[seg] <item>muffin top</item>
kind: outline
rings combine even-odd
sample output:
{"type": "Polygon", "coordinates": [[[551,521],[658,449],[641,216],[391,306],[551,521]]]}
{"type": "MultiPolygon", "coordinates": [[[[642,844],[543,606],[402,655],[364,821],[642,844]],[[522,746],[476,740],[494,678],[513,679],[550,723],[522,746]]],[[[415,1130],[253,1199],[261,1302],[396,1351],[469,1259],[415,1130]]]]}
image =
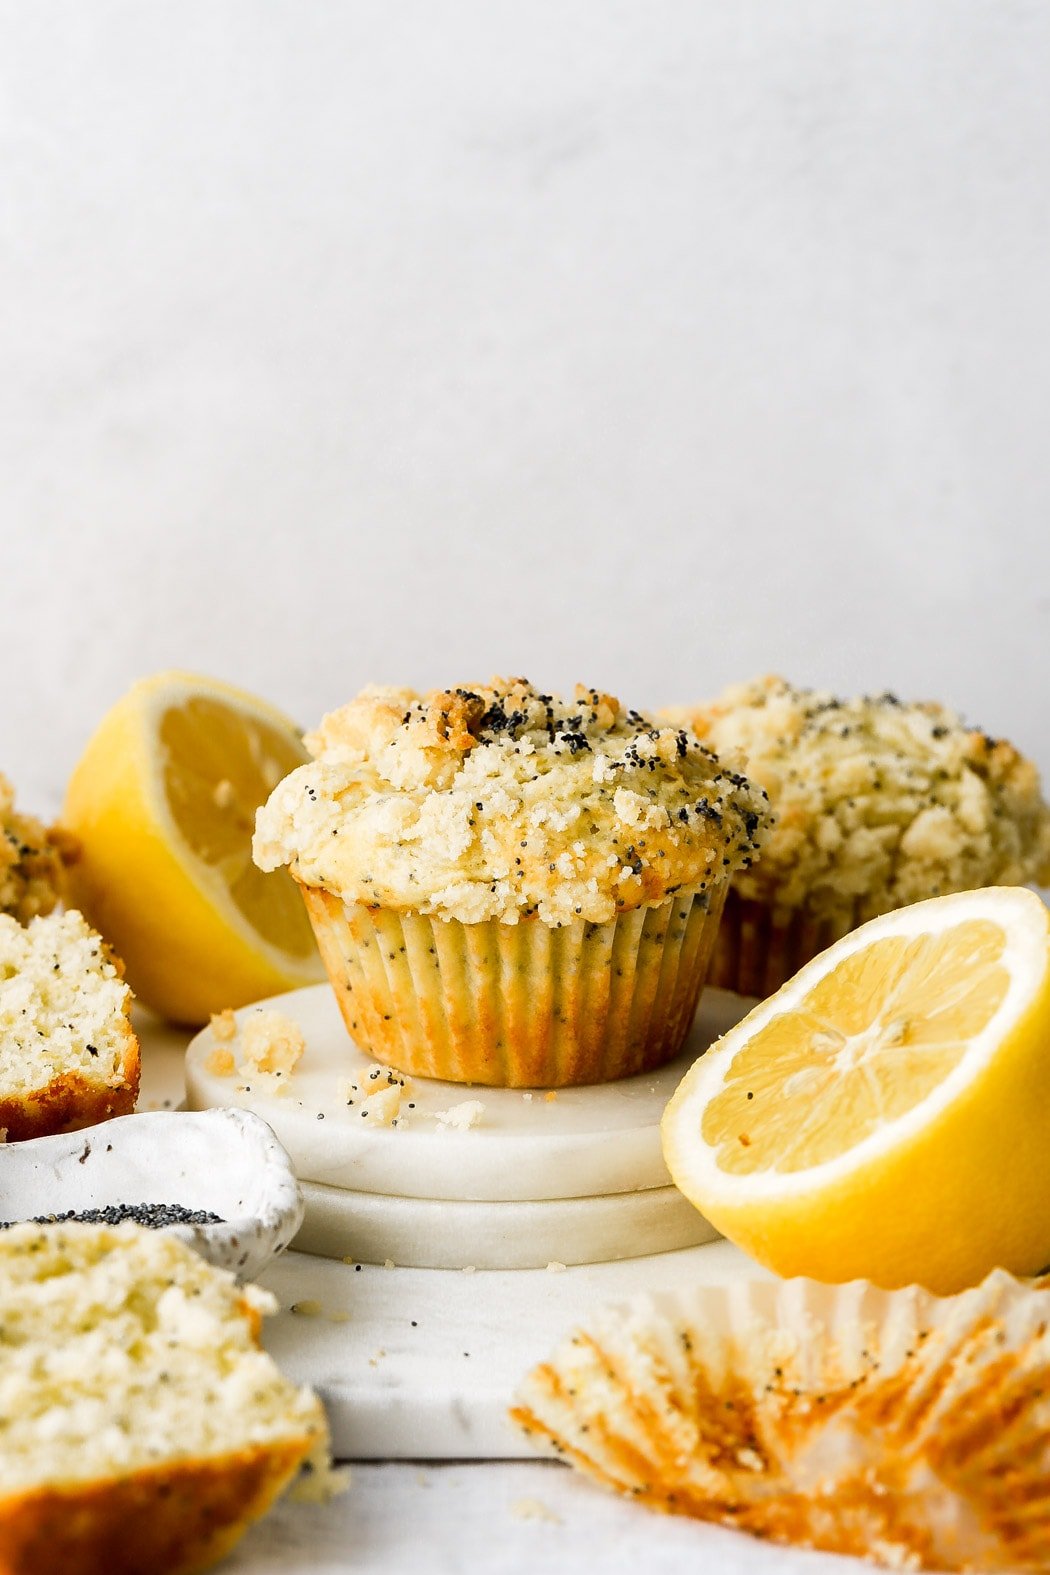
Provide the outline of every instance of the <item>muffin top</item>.
{"type": "Polygon", "coordinates": [[[726,768],[684,727],[662,725],[596,690],[578,687],[573,703],[536,691],[525,679],[494,680],[489,685],[420,694],[407,689],[372,687],[326,718],[305,743],[315,759],[284,778],[258,813],[253,855],[263,870],[288,863],[298,879],[352,901],[472,923],[492,919],[511,923],[534,915],[551,927],[581,919],[604,923],[621,910],[657,903],[685,884],[711,889],[749,863],[767,824],[767,799],[738,772],[726,768]]]}
{"type": "Polygon", "coordinates": [[[55,829],[48,830],[36,817],[16,811],[14,789],[8,778],[0,772],[0,911],[24,923],[37,916],[49,914],[60,900],[64,883],[64,865],[74,857],[73,839],[55,829]]]}
{"type": "Polygon", "coordinates": [[[736,878],[735,890],[787,910],[804,907],[816,917],[871,916],[936,894],[994,884],[1018,884],[1050,880],[1050,811],[1042,797],[1037,769],[1010,745],[964,725],[955,713],[936,703],[904,704],[891,694],[842,700],[826,692],[796,689],[778,676],[727,689],[717,700],[694,708],[677,708],[661,713],[664,719],[688,724],[723,757],[745,768],[769,793],[775,819],[758,867],[736,878]]]}

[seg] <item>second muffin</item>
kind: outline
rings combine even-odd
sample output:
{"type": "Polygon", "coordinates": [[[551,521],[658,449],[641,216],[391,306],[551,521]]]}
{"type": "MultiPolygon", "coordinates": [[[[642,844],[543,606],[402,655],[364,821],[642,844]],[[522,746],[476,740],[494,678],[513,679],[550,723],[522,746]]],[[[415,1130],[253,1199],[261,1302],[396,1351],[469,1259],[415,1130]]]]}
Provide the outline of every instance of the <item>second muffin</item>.
{"type": "Polygon", "coordinates": [[[730,877],[751,861],[767,822],[766,795],[719,761],[685,729],[661,725],[597,691],[578,687],[573,703],[544,694],[521,679],[419,695],[411,690],[372,688],[327,718],[305,742],[316,760],[287,776],[258,814],[254,857],[264,870],[287,864],[300,884],[344,1019],[354,1040],[375,1057],[416,1075],[502,1086],[551,1086],[604,1081],[651,1069],[677,1054],[692,1020],[730,877]]]}
{"type": "Polygon", "coordinates": [[[740,764],[769,791],[775,822],[759,868],[733,881],[708,981],[746,995],[768,996],[831,942],[877,915],[935,895],[987,886],[1050,881],[1050,809],[1043,799],[1037,769],[1010,744],[966,726],[954,712],[934,702],[904,703],[891,693],[843,700],[827,692],[799,689],[773,676],[729,689],[711,703],[660,713],[664,721],[684,723],[725,758],[740,764]]]}

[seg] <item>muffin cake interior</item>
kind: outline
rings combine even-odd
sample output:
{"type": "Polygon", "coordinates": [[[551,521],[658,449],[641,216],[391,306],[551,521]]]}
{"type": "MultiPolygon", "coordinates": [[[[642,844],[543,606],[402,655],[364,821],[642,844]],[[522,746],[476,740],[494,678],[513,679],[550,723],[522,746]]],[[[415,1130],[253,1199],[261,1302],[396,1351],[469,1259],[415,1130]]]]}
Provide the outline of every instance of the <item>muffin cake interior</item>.
{"type": "Polygon", "coordinates": [[[24,928],[8,915],[0,915],[0,1100],[42,1090],[63,1074],[79,1074],[86,1082],[113,1089],[125,1082],[131,1032],[126,1013],[131,997],[101,939],[77,911],[35,919],[24,928]]]}
{"type": "Polygon", "coordinates": [[[190,1249],[166,1235],[131,1225],[109,1228],[83,1225],[40,1227],[26,1224],[0,1235],[0,1495],[16,1494],[40,1484],[72,1484],[135,1471],[179,1459],[194,1460],[297,1437],[325,1442],[323,1414],[317,1398],[285,1380],[254,1340],[261,1312],[271,1305],[265,1292],[237,1287],[232,1276],[209,1266],[190,1249]]]}

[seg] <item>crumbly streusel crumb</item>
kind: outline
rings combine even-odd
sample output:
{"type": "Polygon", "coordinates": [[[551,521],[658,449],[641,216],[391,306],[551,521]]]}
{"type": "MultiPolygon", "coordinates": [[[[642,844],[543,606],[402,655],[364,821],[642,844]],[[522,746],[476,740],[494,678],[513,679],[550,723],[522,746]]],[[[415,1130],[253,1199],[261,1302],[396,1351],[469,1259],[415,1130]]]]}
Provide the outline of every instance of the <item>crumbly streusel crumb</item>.
{"type": "Polygon", "coordinates": [[[476,1099],[461,1102],[435,1114],[439,1130],[467,1130],[481,1123],[484,1113],[484,1103],[476,1099]]]}
{"type": "Polygon", "coordinates": [[[549,925],[610,921],[621,911],[660,902],[684,885],[712,892],[752,859],[761,844],[768,812],[765,796],[736,771],[727,768],[684,727],[663,725],[595,689],[578,688],[571,702],[536,690],[523,679],[420,695],[410,690],[372,688],[327,718],[306,741],[316,760],[287,776],[259,812],[253,853],[262,869],[289,864],[297,878],[352,902],[472,922],[537,918],[549,925]]]}
{"type": "Polygon", "coordinates": [[[237,1069],[244,1075],[257,1072],[289,1076],[306,1050],[305,1039],[297,1023],[285,1014],[275,1010],[257,1009],[249,1014],[242,1023],[239,1038],[240,1058],[237,1069]]]}
{"type": "Polygon", "coordinates": [[[825,692],[796,689],[781,678],[771,677],[730,689],[709,705],[665,711],[666,718],[688,724],[723,757],[742,765],[768,792],[776,818],[758,866],[735,877],[735,890],[784,910],[806,909],[818,918],[833,918],[846,909],[858,921],[929,896],[987,885],[1050,881],[1050,809],[1044,801],[1036,768],[1011,745],[966,726],[955,713],[936,703],[904,704],[892,694],[843,700],[825,692]]]}
{"type": "Polygon", "coordinates": [[[60,828],[47,828],[35,817],[16,811],[14,788],[8,778],[0,773],[0,910],[24,924],[34,917],[47,915],[53,911],[63,894],[65,869],[76,857],[76,841],[60,828]]]}
{"type": "Polygon", "coordinates": [[[237,1031],[236,1017],[231,1007],[220,1012],[211,1014],[209,1025],[213,1038],[220,1043],[227,1043],[233,1040],[237,1031]]]}
{"type": "Polygon", "coordinates": [[[338,1086],[339,1096],[347,1106],[357,1111],[359,1118],[379,1126],[397,1126],[401,1119],[402,1104],[408,1088],[405,1078],[395,1070],[379,1063],[373,1063],[353,1077],[341,1080],[338,1086]]]}
{"type": "Polygon", "coordinates": [[[218,1047],[209,1054],[205,1061],[205,1070],[212,1075],[223,1077],[232,1076],[237,1067],[231,1050],[223,1047],[218,1047]]]}

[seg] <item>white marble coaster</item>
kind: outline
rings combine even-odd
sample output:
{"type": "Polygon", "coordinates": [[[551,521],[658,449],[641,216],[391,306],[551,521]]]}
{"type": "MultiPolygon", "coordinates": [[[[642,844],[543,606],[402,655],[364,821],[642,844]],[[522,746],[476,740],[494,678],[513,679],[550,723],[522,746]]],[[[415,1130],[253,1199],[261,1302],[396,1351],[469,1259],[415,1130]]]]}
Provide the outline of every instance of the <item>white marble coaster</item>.
{"type": "MultiPolygon", "coordinates": [[[[613,1083],[549,1092],[483,1088],[412,1078],[396,1129],[368,1123],[340,1094],[340,1084],[369,1066],[369,1058],[350,1041],[329,986],[321,984],[262,1003],[296,1020],[308,1046],[283,1093],[266,1092],[240,1074],[219,1076],[207,1067],[217,1043],[208,1028],[194,1038],[185,1056],[187,1101],[190,1110],[235,1105],[249,1109],[269,1123],[292,1158],[300,1180],[405,1198],[516,1202],[589,1197],[668,1186],[670,1180],[660,1150],[659,1121],[669,1097],[694,1059],[747,1009],[738,997],[719,991],[706,992],[684,1053],[658,1072],[613,1083]],[[442,1123],[439,1115],[471,1099],[483,1106],[478,1123],[463,1131],[442,1123]]],[[[236,1014],[239,1021],[258,1007],[249,1007],[236,1014]]]]}
{"type": "Polygon", "coordinates": [[[543,1269],[551,1260],[570,1265],[609,1261],[688,1247],[717,1239],[717,1233],[673,1185],[599,1197],[513,1202],[486,1202],[403,1198],[303,1183],[306,1216],[294,1246],[302,1252],[363,1262],[440,1269],[543,1269]]]}
{"type": "Polygon", "coordinates": [[[337,1456],[348,1459],[476,1459],[531,1458],[531,1450],[506,1420],[506,1411],[523,1374],[548,1355],[563,1335],[601,1304],[646,1291],[769,1276],[728,1242],[620,1262],[569,1268],[561,1272],[538,1270],[449,1271],[348,1265],[292,1252],[275,1261],[260,1279],[281,1299],[282,1314],[264,1321],[264,1343],[290,1378],[317,1387],[326,1403],[337,1456]]]}

